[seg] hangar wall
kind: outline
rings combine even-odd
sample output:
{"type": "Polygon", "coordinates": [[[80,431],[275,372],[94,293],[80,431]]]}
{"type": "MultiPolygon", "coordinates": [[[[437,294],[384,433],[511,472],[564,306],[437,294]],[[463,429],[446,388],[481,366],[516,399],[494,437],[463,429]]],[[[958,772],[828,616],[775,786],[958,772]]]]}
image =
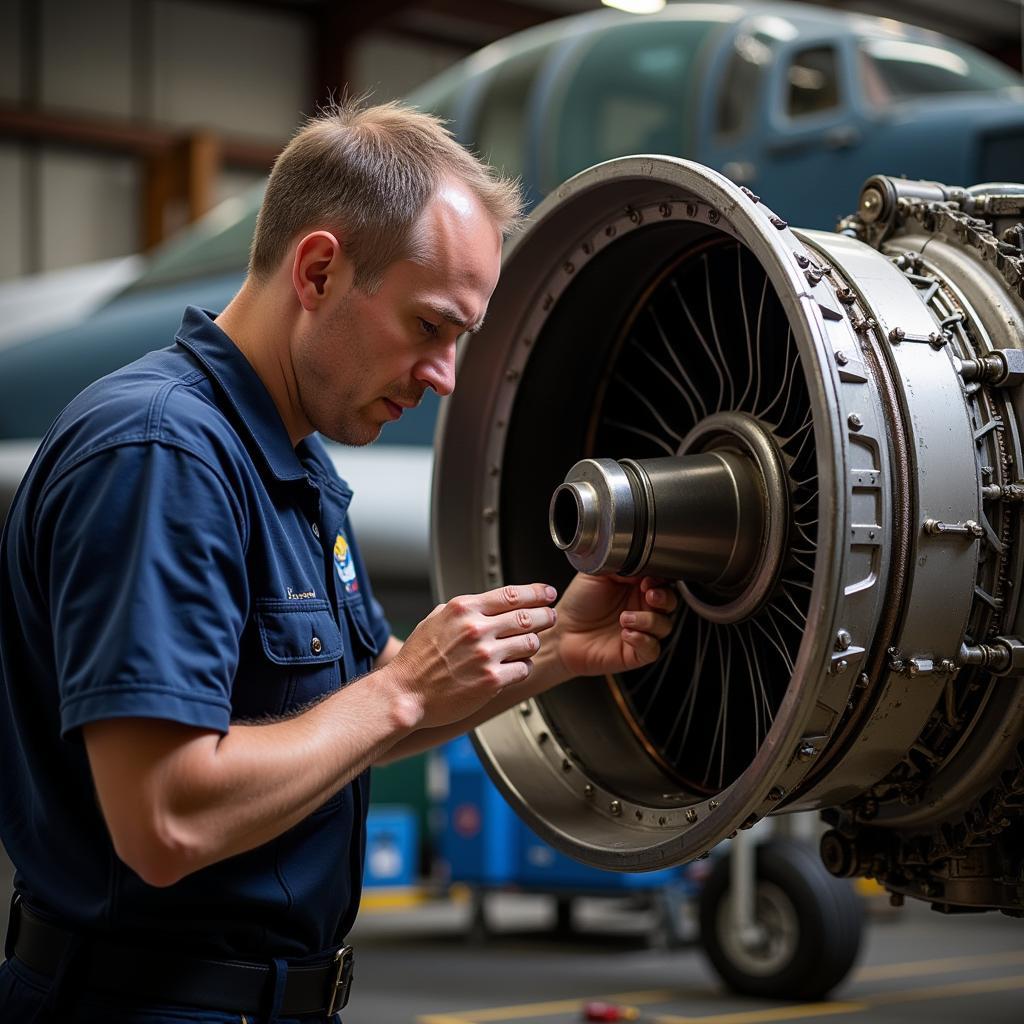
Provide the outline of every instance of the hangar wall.
{"type": "MultiPolygon", "coordinates": [[[[34,0],[6,0],[0,4],[0,105],[31,111],[109,120],[111,125],[155,126],[186,131],[201,129],[273,147],[281,146],[314,103],[313,23],[301,9],[253,9],[227,3],[201,3],[194,0],[34,0]]],[[[142,248],[143,169],[141,160],[129,155],[43,141],[16,141],[0,137],[0,280],[136,252],[142,248]]],[[[460,57],[465,51],[377,32],[360,38],[349,58],[353,91],[372,89],[376,98],[397,97],[460,57]]],[[[239,193],[265,176],[262,170],[226,168],[218,177],[214,195],[217,200],[239,193]]],[[[170,214],[184,223],[184,209],[170,214]]]]}

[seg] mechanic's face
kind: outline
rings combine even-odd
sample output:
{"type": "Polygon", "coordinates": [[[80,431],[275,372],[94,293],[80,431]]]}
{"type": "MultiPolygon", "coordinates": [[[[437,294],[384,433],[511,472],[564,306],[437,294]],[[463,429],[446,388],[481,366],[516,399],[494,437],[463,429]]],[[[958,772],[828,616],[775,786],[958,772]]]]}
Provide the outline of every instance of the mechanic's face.
{"type": "Polygon", "coordinates": [[[387,267],[381,285],[372,295],[352,286],[325,308],[316,325],[299,341],[293,356],[299,401],[309,424],[326,436],[345,445],[366,445],[377,438],[384,423],[399,418],[404,409],[417,405],[428,387],[445,396],[454,388],[456,338],[481,324],[500,271],[501,236],[476,198],[460,185],[452,184],[443,187],[425,209],[420,227],[426,255],[422,262],[400,260],[387,267]]]}

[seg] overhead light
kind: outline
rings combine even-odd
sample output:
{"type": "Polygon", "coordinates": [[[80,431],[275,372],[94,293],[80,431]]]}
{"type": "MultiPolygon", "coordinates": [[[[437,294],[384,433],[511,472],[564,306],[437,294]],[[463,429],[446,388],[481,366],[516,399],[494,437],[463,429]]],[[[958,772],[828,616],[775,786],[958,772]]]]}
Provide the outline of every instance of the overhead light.
{"type": "Polygon", "coordinates": [[[602,3],[606,6],[634,14],[652,14],[661,11],[666,5],[666,0],[602,0],[602,3]]]}

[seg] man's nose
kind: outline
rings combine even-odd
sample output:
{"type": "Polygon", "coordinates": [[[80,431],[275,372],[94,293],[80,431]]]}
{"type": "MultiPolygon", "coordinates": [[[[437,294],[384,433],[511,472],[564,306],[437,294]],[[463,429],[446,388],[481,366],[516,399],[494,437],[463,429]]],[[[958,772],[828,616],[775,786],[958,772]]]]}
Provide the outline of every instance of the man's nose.
{"type": "Polygon", "coordinates": [[[414,370],[414,377],[434,390],[438,395],[443,397],[452,393],[455,383],[455,370],[456,346],[453,342],[442,350],[435,353],[430,359],[422,361],[414,370]]]}

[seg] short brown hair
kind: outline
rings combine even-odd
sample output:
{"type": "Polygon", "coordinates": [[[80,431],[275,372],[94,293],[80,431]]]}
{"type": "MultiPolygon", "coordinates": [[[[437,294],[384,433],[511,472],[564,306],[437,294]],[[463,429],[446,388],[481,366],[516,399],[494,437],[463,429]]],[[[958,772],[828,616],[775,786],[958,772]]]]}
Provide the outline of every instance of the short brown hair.
{"type": "Polygon", "coordinates": [[[416,254],[414,229],[424,208],[445,177],[453,177],[471,189],[504,236],[510,232],[521,217],[522,199],[518,182],[505,178],[462,147],[438,117],[393,102],[367,107],[359,100],[345,100],[309,119],[276,159],[263,199],[250,252],[249,272],[256,281],[266,280],[280,263],[298,232],[337,224],[347,253],[355,264],[355,285],[372,292],[390,263],[416,254]]]}

